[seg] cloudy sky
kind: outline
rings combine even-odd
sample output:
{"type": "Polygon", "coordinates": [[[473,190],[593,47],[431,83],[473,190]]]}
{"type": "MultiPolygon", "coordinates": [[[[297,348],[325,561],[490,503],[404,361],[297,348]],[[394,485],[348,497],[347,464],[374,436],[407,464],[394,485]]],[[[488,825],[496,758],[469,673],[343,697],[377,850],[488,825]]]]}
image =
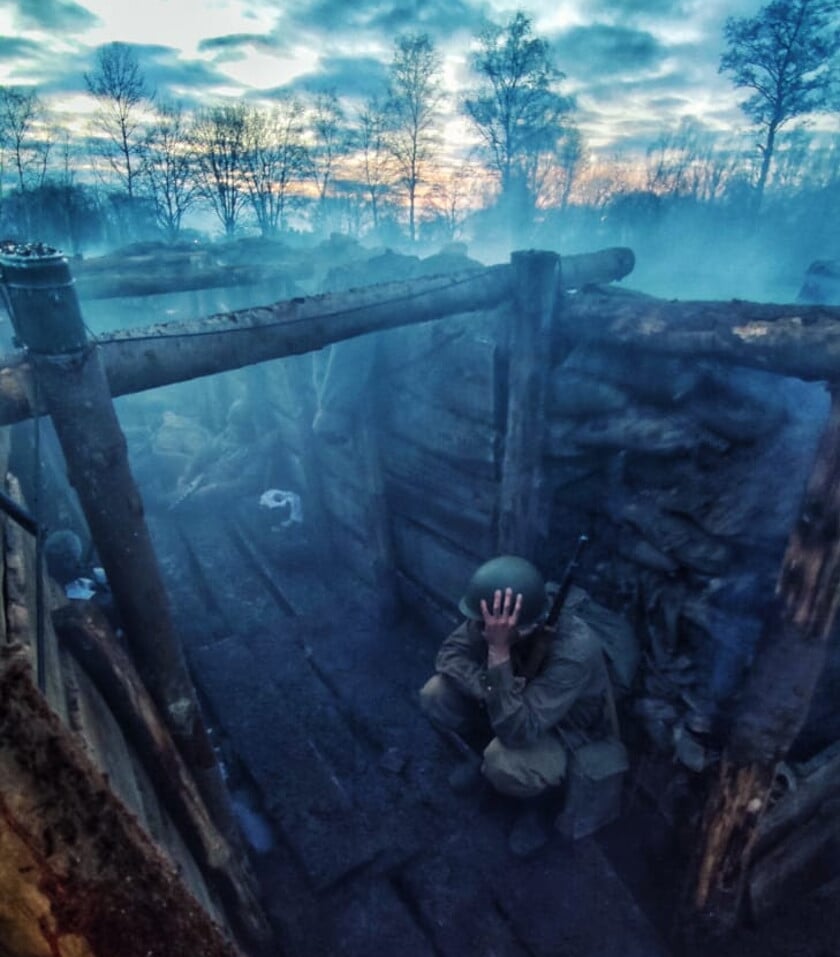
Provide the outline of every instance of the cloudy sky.
{"type": "Polygon", "coordinates": [[[558,65],[566,75],[564,89],[577,97],[577,118],[591,148],[603,153],[644,147],[685,116],[694,116],[714,131],[735,131],[743,127],[735,90],[716,70],[722,50],[722,26],[727,15],[754,15],[762,0],[524,0],[518,4],[499,0],[0,0],[0,85],[34,84],[45,99],[66,113],[81,114],[90,108],[84,85],[84,72],[91,69],[97,47],[115,40],[132,44],[146,77],[161,99],[196,105],[231,97],[268,98],[278,90],[335,88],[342,97],[354,98],[381,91],[396,36],[404,31],[428,32],[445,58],[448,89],[465,89],[471,38],[488,19],[503,24],[519,9],[530,15],[537,33],[550,41],[558,65]]]}

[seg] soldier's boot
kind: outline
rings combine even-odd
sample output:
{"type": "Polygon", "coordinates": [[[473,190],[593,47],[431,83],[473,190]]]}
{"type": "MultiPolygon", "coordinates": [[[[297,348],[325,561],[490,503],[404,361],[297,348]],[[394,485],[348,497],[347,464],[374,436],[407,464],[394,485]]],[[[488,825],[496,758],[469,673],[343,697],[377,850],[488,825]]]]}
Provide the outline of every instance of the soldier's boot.
{"type": "Polygon", "coordinates": [[[561,794],[560,789],[551,789],[545,793],[526,800],[515,819],[508,836],[508,848],[515,857],[527,857],[536,853],[546,845],[552,833],[552,823],[556,813],[561,794]]]}
{"type": "Polygon", "coordinates": [[[482,779],[481,771],[482,757],[465,739],[462,735],[450,729],[440,729],[444,737],[457,751],[459,755],[459,762],[448,776],[448,783],[451,790],[458,794],[469,793],[477,789],[481,783],[482,779]]]}

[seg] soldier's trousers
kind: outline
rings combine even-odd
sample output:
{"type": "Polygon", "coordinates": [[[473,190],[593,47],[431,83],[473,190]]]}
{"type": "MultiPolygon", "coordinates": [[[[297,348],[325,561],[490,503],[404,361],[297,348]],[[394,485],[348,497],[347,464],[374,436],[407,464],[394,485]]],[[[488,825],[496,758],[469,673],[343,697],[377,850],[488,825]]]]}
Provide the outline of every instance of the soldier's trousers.
{"type": "MultiPolygon", "coordinates": [[[[495,736],[483,751],[481,773],[498,792],[518,798],[532,797],[561,785],[565,779],[567,764],[567,750],[559,735],[552,730],[530,745],[517,748],[507,747],[495,736]]],[[[461,734],[473,727],[482,716],[481,705],[460,691],[446,675],[436,674],[420,690],[421,708],[434,725],[461,734]]]]}

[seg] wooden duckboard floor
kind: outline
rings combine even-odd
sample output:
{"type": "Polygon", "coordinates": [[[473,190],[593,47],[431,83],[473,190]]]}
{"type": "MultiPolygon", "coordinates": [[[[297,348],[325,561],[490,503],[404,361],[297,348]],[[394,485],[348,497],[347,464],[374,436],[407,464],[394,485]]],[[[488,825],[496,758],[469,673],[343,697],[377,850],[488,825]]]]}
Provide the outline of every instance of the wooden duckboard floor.
{"type": "MultiPolygon", "coordinates": [[[[684,953],[667,944],[679,890],[672,835],[645,795],[629,781],[623,817],[594,836],[570,844],[557,833],[535,857],[519,861],[508,852],[506,840],[517,806],[489,791],[456,796],[446,784],[458,756],[430,727],[418,708],[417,691],[430,673],[441,638],[408,614],[394,625],[376,620],[374,599],[309,540],[306,526],[274,527],[258,505],[242,502],[211,515],[152,514],[148,518],[193,672],[235,789],[247,789],[272,831],[272,845],[254,854],[267,908],[286,957],[399,955],[407,957],[663,957],[684,953]]],[[[764,928],[744,931],[715,951],[721,957],[745,957],[755,952],[818,957],[821,940],[834,941],[839,928],[812,921],[802,934],[796,931],[799,909],[764,928]]]]}

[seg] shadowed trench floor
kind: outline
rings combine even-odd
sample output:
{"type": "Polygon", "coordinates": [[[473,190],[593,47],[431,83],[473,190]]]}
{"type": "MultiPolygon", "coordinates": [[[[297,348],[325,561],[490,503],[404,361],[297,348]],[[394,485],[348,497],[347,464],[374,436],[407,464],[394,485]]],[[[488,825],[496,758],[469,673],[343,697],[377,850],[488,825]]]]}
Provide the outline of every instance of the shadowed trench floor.
{"type": "MultiPolygon", "coordinates": [[[[418,708],[417,691],[430,673],[441,635],[433,635],[409,614],[386,626],[375,615],[373,598],[309,541],[305,527],[273,528],[264,511],[241,504],[210,518],[151,513],[149,522],[188,659],[239,800],[247,799],[270,829],[253,854],[267,909],[279,939],[278,957],[583,957],[662,957],[679,952],[667,943],[677,891],[675,846],[669,828],[640,788],[629,786],[623,817],[593,837],[569,843],[556,833],[540,853],[521,861],[507,851],[507,834],[516,811],[514,803],[485,789],[474,795],[455,795],[446,782],[459,757],[430,727],[418,708]]],[[[793,954],[823,957],[836,952],[796,932],[797,921],[780,914],[779,927],[745,932],[715,954],[793,954]]],[[[825,941],[837,942],[836,928],[825,928],[825,941]]],[[[817,897],[808,903],[816,914],[825,910],[817,897]]]]}

